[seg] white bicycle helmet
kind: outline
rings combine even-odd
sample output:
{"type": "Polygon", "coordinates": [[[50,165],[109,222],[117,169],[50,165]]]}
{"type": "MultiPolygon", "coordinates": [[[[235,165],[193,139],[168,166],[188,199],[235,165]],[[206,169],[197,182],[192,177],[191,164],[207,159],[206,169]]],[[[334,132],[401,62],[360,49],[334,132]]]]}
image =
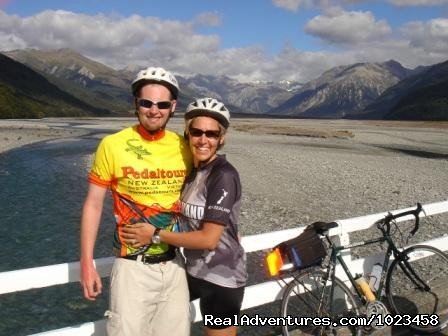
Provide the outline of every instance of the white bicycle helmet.
{"type": "Polygon", "coordinates": [[[173,74],[160,67],[149,67],[138,72],[136,79],[135,77],[132,83],[132,92],[134,97],[138,91],[144,84],[153,83],[157,83],[166,86],[171,92],[174,98],[176,100],[179,92],[179,86],[177,80],[173,74]]]}
{"type": "Polygon", "coordinates": [[[188,105],[184,118],[188,120],[196,116],[208,116],[217,120],[223,127],[227,129],[229,125],[230,119],[230,113],[223,103],[213,98],[206,97],[208,98],[203,98],[197,99],[193,102],[188,105]]]}

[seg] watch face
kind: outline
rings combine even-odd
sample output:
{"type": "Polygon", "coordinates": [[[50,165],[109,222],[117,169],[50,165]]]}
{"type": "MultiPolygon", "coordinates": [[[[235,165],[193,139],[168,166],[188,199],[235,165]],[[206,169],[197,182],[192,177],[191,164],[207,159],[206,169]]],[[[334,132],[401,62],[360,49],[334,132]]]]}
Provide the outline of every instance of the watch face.
{"type": "Polygon", "coordinates": [[[155,231],[153,236],[152,239],[152,243],[157,244],[161,243],[160,242],[160,237],[159,235],[160,229],[159,229],[155,231]]]}

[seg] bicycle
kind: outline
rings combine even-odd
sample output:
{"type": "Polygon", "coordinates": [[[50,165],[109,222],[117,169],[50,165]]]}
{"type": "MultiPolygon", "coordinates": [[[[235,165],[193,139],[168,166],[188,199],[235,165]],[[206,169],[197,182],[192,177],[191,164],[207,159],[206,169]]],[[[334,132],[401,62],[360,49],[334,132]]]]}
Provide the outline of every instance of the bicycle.
{"type": "MultiPolygon", "coordinates": [[[[448,256],[438,249],[427,245],[416,245],[400,250],[396,245],[391,235],[391,227],[398,228],[395,219],[413,214],[415,222],[410,236],[414,235],[419,227],[419,215],[423,207],[418,203],[417,208],[394,215],[390,213],[375,223],[382,235],[375,238],[342,246],[335,243],[329,236],[329,230],[338,226],[336,222],[317,222],[310,225],[303,231],[313,232],[325,250],[325,256],[321,255],[299,266],[293,261],[301,251],[294,251],[294,240],[277,245],[267,256],[276,254],[276,258],[282,258],[295,264],[292,270],[280,271],[278,275],[281,280],[286,276],[292,276],[293,280],[286,285],[281,301],[281,317],[293,321],[282,325],[283,336],[296,335],[361,335],[390,324],[403,325],[421,333],[432,333],[444,329],[448,324],[448,256]],[[372,292],[368,284],[357,285],[358,278],[352,274],[340,253],[353,248],[382,243],[386,243],[387,247],[380,274],[376,277],[377,289],[372,292]],[[346,276],[351,289],[336,274],[337,265],[346,276]],[[361,326],[359,317],[364,317],[363,321],[369,322],[369,326],[361,326]],[[351,320],[357,322],[350,326],[342,326],[351,320]]],[[[276,267],[282,267],[276,260],[276,267]]],[[[313,251],[319,250],[314,244],[313,251]]]]}

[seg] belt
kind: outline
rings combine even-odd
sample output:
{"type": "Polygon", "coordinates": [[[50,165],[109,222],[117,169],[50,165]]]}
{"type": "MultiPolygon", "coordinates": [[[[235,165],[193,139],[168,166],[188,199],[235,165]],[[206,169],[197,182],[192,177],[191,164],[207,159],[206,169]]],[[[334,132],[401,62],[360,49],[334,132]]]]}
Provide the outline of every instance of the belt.
{"type": "Polygon", "coordinates": [[[176,257],[176,254],[175,249],[170,249],[165,253],[157,255],[146,255],[140,254],[127,256],[123,256],[122,258],[132,260],[140,261],[144,263],[145,264],[154,264],[162,262],[164,262],[172,260],[176,257]]]}

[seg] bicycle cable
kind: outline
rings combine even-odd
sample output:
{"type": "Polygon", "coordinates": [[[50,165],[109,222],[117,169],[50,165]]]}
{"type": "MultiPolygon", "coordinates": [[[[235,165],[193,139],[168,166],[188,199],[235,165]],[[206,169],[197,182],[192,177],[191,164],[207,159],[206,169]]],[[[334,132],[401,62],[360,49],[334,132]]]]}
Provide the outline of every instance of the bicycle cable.
{"type": "Polygon", "coordinates": [[[400,244],[400,247],[404,247],[403,248],[407,245],[409,240],[412,236],[409,232],[408,236],[405,238],[404,239],[405,235],[404,232],[401,230],[396,220],[394,219],[390,222],[391,226],[393,225],[394,230],[390,233],[396,238],[394,239],[399,240],[400,244]]]}

